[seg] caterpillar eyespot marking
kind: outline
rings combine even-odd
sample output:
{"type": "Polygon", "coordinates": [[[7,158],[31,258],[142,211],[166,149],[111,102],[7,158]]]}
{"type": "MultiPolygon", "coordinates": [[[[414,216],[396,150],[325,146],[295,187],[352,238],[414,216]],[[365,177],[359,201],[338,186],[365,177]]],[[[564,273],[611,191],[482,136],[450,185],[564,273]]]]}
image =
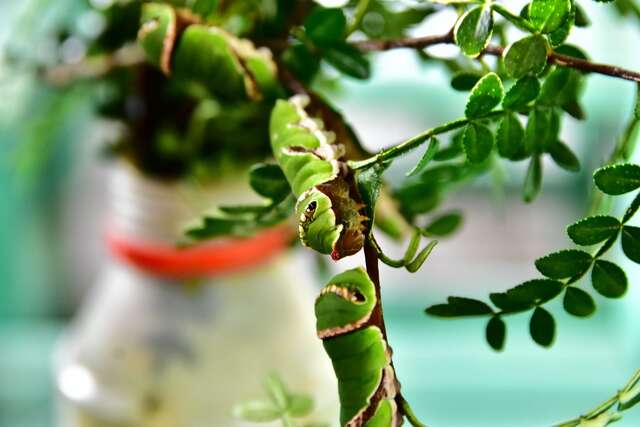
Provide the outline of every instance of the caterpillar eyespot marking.
{"type": "Polygon", "coordinates": [[[296,216],[299,220],[299,236],[303,244],[323,254],[329,254],[336,260],[358,252],[363,246],[365,238],[364,231],[364,223],[367,219],[363,213],[363,206],[355,198],[355,191],[349,184],[348,169],[344,165],[345,148],[337,141],[335,132],[327,130],[322,120],[310,116],[305,109],[309,103],[308,97],[297,95],[287,100],[278,100],[271,115],[270,126],[270,139],[274,156],[281,167],[297,198],[296,209],[296,216]]]}

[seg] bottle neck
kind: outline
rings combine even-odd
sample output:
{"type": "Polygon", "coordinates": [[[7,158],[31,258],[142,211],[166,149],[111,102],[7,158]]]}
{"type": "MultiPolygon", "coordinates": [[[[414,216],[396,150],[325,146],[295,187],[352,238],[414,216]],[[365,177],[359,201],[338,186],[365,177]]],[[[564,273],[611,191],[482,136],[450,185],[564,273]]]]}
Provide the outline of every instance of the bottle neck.
{"type": "Polygon", "coordinates": [[[248,239],[216,239],[201,245],[186,248],[178,246],[178,242],[184,241],[183,234],[186,227],[198,220],[207,211],[218,205],[250,203],[252,196],[240,177],[208,186],[200,186],[186,182],[164,182],[147,178],[130,166],[120,164],[114,169],[109,186],[110,210],[110,221],[106,235],[107,244],[116,258],[145,272],[168,278],[187,278],[206,277],[241,270],[263,262],[286,248],[291,238],[290,227],[275,227],[248,239]]]}

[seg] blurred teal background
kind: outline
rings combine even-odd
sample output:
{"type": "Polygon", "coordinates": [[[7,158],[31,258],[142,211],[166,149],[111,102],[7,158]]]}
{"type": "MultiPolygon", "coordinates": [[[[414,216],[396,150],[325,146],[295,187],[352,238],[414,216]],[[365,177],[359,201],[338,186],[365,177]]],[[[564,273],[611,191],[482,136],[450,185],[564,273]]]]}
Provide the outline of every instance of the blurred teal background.
{"type": "MultiPolygon", "coordinates": [[[[546,426],[575,416],[611,396],[640,365],[640,289],[638,265],[625,265],[631,287],[623,301],[600,301],[597,315],[584,321],[563,315],[560,307],[554,307],[560,324],[556,345],[550,350],[539,349],[529,340],[525,316],[509,319],[508,347],[502,354],[493,353],[484,342],[484,325],[477,320],[443,321],[424,316],[423,309],[450,294],[484,297],[488,292],[505,289],[534,276],[533,259],[550,251],[570,245],[563,229],[584,212],[591,173],[610,150],[629,115],[633,94],[633,84],[595,75],[589,79],[585,101],[589,121],[583,124],[565,123],[565,138],[581,155],[582,173],[573,177],[551,165],[547,166],[545,195],[532,205],[522,204],[518,189],[523,176],[522,164],[505,170],[507,185],[504,198],[494,192],[487,179],[456,195],[446,206],[466,211],[465,228],[453,239],[442,243],[423,272],[412,276],[389,270],[383,270],[389,333],[402,388],[420,416],[433,427],[546,426]]],[[[52,349],[95,275],[104,254],[100,244],[101,208],[100,191],[104,189],[105,162],[100,159],[90,112],[95,94],[81,87],[63,101],[27,71],[21,72],[0,64],[0,280],[0,427],[52,426],[52,393],[50,363],[52,349]]],[[[445,73],[437,67],[424,68],[409,52],[395,52],[383,55],[376,64],[375,79],[365,84],[347,82],[338,95],[338,102],[371,148],[389,144],[429,127],[460,116],[465,96],[449,89],[445,73]]],[[[577,31],[572,40],[588,49],[594,59],[631,68],[640,68],[637,52],[640,30],[636,22],[621,19],[601,4],[582,2],[594,22],[590,29],[577,31]]],[[[41,40],[50,25],[68,16],[67,1],[61,1],[36,18],[24,14],[34,4],[51,5],[43,0],[28,2],[0,1],[0,46],[11,39],[10,48],[35,55],[46,54],[47,46],[31,46],[29,40],[41,40]]],[[[640,426],[640,410],[634,410],[617,426],[640,426]]],[[[436,33],[450,21],[425,23],[425,31],[436,33]]],[[[409,158],[390,174],[396,178],[416,158],[409,158]]]]}

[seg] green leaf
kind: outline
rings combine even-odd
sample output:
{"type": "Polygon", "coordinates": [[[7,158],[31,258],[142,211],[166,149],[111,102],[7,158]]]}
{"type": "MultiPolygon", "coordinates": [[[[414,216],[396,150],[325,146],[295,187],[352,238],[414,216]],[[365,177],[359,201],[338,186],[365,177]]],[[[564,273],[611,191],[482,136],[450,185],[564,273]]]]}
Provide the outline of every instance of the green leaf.
{"type": "Polygon", "coordinates": [[[232,215],[241,215],[245,214],[250,215],[257,215],[265,212],[273,208],[271,205],[231,205],[227,206],[220,206],[219,210],[225,213],[232,215]]]}
{"type": "Polygon", "coordinates": [[[250,234],[250,222],[244,219],[213,217],[205,217],[202,223],[186,230],[185,233],[188,237],[197,240],[202,240],[217,237],[233,235],[234,236],[250,234]]]}
{"type": "Polygon", "coordinates": [[[472,9],[465,13],[459,20],[454,30],[455,41],[465,55],[472,57],[478,56],[487,46],[492,35],[493,25],[492,11],[490,5],[483,5],[472,9]]]}
{"type": "Polygon", "coordinates": [[[347,21],[342,9],[338,8],[315,8],[306,18],[304,22],[305,31],[308,37],[315,43],[322,46],[333,44],[344,40],[346,35],[347,21]]]}
{"type": "Polygon", "coordinates": [[[493,349],[497,351],[501,351],[504,347],[505,340],[506,336],[506,325],[504,321],[498,316],[494,316],[488,321],[486,328],[486,339],[489,344],[493,349]]]}
{"type": "Polygon", "coordinates": [[[540,191],[542,183],[542,168],[540,156],[532,157],[528,167],[523,188],[523,200],[528,203],[532,201],[536,198],[540,191]]]}
{"type": "Polygon", "coordinates": [[[628,281],[625,272],[616,264],[612,262],[603,260],[596,260],[593,267],[591,276],[594,289],[603,296],[609,298],[620,298],[626,293],[628,286],[628,281]]]}
{"type": "Polygon", "coordinates": [[[619,398],[619,402],[618,411],[625,411],[631,408],[640,402],[640,382],[636,381],[631,383],[626,386],[624,390],[620,392],[619,398]]]}
{"type": "Polygon", "coordinates": [[[283,200],[291,191],[288,183],[284,174],[279,166],[272,164],[256,164],[251,167],[249,179],[250,184],[254,191],[262,196],[266,197],[275,201],[283,200]]]}
{"type": "Polygon", "coordinates": [[[443,317],[455,317],[478,316],[488,315],[494,313],[490,306],[483,302],[478,300],[460,297],[449,297],[447,303],[432,306],[426,309],[426,313],[434,316],[443,317]]]}
{"type": "Polygon", "coordinates": [[[483,125],[475,123],[471,123],[465,127],[463,138],[463,145],[467,158],[470,163],[479,163],[487,159],[491,152],[494,143],[493,136],[489,128],[483,125]]]}
{"type": "Polygon", "coordinates": [[[536,307],[530,320],[530,335],[536,343],[544,347],[550,347],[554,340],[556,327],[554,318],[548,311],[541,307],[536,307]]]}
{"type": "Polygon", "coordinates": [[[288,407],[288,393],[285,386],[282,381],[276,374],[271,374],[266,377],[264,385],[267,393],[274,405],[276,405],[279,409],[284,410],[288,407]]]}
{"type": "Polygon", "coordinates": [[[561,67],[556,67],[547,77],[543,83],[538,101],[542,104],[549,105],[563,105],[569,102],[576,100],[579,90],[581,77],[578,71],[561,67]]]}
{"type": "Polygon", "coordinates": [[[572,172],[578,172],[580,169],[580,164],[578,158],[568,146],[560,141],[556,141],[556,142],[549,145],[548,150],[549,153],[557,165],[566,170],[572,172]]]}
{"type": "Polygon", "coordinates": [[[559,28],[565,22],[571,10],[571,0],[533,0],[529,8],[529,19],[534,26],[543,33],[550,33],[559,28]]]}
{"type": "Polygon", "coordinates": [[[469,118],[478,118],[488,113],[501,103],[504,93],[504,89],[501,81],[497,74],[493,73],[489,73],[476,83],[472,90],[465,108],[465,115],[469,118]]]}
{"type": "Polygon", "coordinates": [[[548,39],[552,47],[556,47],[561,45],[566,41],[572,30],[575,22],[576,16],[575,8],[572,8],[566,18],[562,25],[552,32],[548,34],[548,39]]]}
{"type": "Polygon", "coordinates": [[[432,137],[429,142],[427,149],[420,160],[406,175],[411,176],[416,175],[424,171],[430,162],[438,151],[439,145],[439,141],[436,137],[432,137]]]}
{"type": "Polygon", "coordinates": [[[536,99],[540,92],[541,88],[539,80],[533,76],[524,76],[517,81],[507,92],[502,103],[504,108],[509,109],[517,109],[525,106],[536,99]]]}
{"type": "Polygon", "coordinates": [[[616,218],[609,216],[594,216],[581,219],[567,228],[567,232],[572,241],[576,244],[586,246],[596,244],[608,239],[617,234],[620,228],[621,224],[616,218]]]}
{"type": "Polygon", "coordinates": [[[594,180],[598,188],[605,193],[611,195],[620,195],[635,190],[640,187],[640,166],[635,164],[626,163],[602,167],[594,172],[594,180]]]}
{"type": "Polygon", "coordinates": [[[359,79],[366,79],[370,77],[370,65],[368,61],[359,50],[352,46],[347,44],[338,44],[327,49],[324,53],[324,58],[334,67],[338,70],[347,75],[359,79]]]}
{"type": "Polygon", "coordinates": [[[451,84],[452,88],[458,91],[470,91],[483,76],[481,73],[475,72],[461,71],[463,72],[458,72],[452,77],[451,84]]]}
{"type": "Polygon", "coordinates": [[[451,139],[451,141],[448,147],[444,148],[436,153],[433,159],[435,161],[443,161],[450,160],[463,154],[463,143],[464,129],[455,134],[451,139]]]}
{"type": "Polygon", "coordinates": [[[563,288],[562,283],[556,280],[544,279],[535,279],[523,283],[502,293],[490,293],[490,299],[497,307],[506,312],[515,312],[525,310],[537,305],[545,303],[554,298],[560,293],[563,288]]]}
{"type": "Polygon", "coordinates": [[[613,245],[617,240],[618,239],[618,235],[616,234],[607,240],[600,248],[594,256],[594,259],[597,259],[603,256],[613,245]]]}
{"type": "Polygon", "coordinates": [[[536,75],[541,73],[544,69],[547,63],[547,43],[543,36],[533,35],[524,38],[510,45],[504,52],[504,59],[505,69],[508,74],[515,78],[520,78],[530,74],[536,75]]]}
{"type": "Polygon", "coordinates": [[[524,143],[524,130],[520,122],[515,113],[508,113],[502,119],[498,128],[496,139],[498,151],[501,156],[505,158],[515,160],[520,158],[525,150],[524,143]]]}
{"type": "Polygon", "coordinates": [[[234,406],[232,410],[234,417],[253,422],[264,422],[275,421],[281,417],[281,410],[271,402],[260,400],[254,400],[241,403],[234,406]]]}
{"type": "Polygon", "coordinates": [[[311,397],[305,394],[291,394],[289,397],[289,404],[287,408],[288,412],[294,417],[303,417],[309,415],[313,409],[314,405],[311,397]]]}
{"type": "Polygon", "coordinates": [[[527,152],[530,153],[538,153],[546,151],[546,147],[551,131],[551,117],[548,110],[544,109],[534,109],[529,115],[525,132],[524,144],[527,152]]]}
{"type": "Polygon", "coordinates": [[[630,205],[625,212],[624,217],[623,215],[622,223],[625,223],[629,221],[635,214],[640,207],[640,193],[638,193],[630,205]]]}
{"type": "Polygon", "coordinates": [[[293,74],[304,81],[307,82],[315,75],[319,68],[320,64],[320,59],[310,51],[308,46],[302,43],[297,42],[293,42],[282,54],[282,61],[293,74]]]}
{"type": "Polygon", "coordinates": [[[592,256],[588,253],[580,250],[570,249],[552,253],[535,261],[535,265],[539,272],[548,277],[554,279],[561,279],[573,277],[582,274],[588,270],[593,260],[592,256]]]}
{"type": "Polygon", "coordinates": [[[640,228],[638,227],[625,225],[622,229],[621,242],[623,251],[628,258],[636,263],[640,263],[640,228]]]}
{"type": "Polygon", "coordinates": [[[462,214],[458,212],[452,212],[440,216],[434,219],[429,225],[424,228],[424,231],[430,235],[440,237],[452,234],[458,229],[462,223],[463,219],[462,214]]]}
{"type": "Polygon", "coordinates": [[[578,317],[587,317],[592,315],[596,309],[596,304],[590,294],[578,288],[570,286],[566,289],[563,304],[564,308],[568,313],[578,317]]]}

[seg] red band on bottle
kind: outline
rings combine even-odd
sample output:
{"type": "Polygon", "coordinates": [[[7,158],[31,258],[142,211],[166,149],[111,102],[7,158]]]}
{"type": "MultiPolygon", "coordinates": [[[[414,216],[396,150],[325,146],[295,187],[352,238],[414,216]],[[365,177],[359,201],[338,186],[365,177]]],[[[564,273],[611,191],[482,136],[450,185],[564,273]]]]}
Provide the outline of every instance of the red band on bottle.
{"type": "Polygon", "coordinates": [[[106,237],[107,245],[115,256],[121,260],[145,271],[164,277],[183,279],[187,278],[208,277],[231,272],[258,265],[284,250],[292,240],[292,232],[290,226],[278,226],[263,231],[253,237],[244,239],[226,239],[212,242],[193,247],[179,248],[168,245],[152,244],[133,240],[114,231],[107,232],[106,237]]]}

